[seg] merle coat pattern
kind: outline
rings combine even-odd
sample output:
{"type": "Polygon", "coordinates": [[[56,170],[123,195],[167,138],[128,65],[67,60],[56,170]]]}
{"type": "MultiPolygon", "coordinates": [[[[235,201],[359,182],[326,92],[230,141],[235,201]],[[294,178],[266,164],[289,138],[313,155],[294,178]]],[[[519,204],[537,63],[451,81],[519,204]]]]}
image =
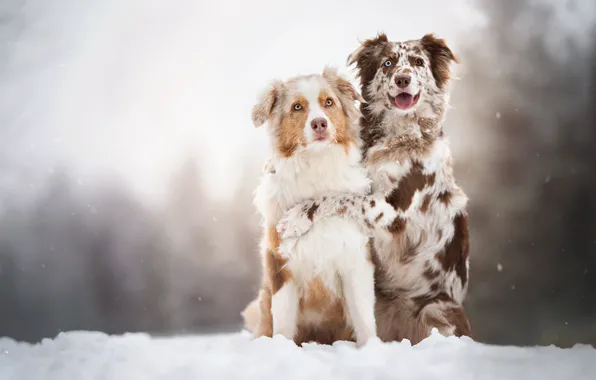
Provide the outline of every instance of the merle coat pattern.
{"type": "Polygon", "coordinates": [[[449,144],[442,127],[449,98],[450,64],[458,60],[443,40],[430,34],[418,40],[391,42],[383,33],[366,41],[348,57],[348,64],[355,63],[365,103],[361,104],[361,131],[363,160],[372,181],[372,196],[345,196],[311,200],[288,210],[277,226],[283,239],[292,238],[308,232],[311,225],[331,215],[339,215],[356,220],[373,236],[373,258],[376,269],[376,314],[378,336],[385,341],[408,339],[415,344],[429,335],[433,327],[444,335],[471,336],[471,328],[463,306],[468,287],[469,247],[467,197],[454,180],[449,144]],[[398,213],[388,228],[362,216],[366,209],[380,202],[386,202],[398,213]]]}

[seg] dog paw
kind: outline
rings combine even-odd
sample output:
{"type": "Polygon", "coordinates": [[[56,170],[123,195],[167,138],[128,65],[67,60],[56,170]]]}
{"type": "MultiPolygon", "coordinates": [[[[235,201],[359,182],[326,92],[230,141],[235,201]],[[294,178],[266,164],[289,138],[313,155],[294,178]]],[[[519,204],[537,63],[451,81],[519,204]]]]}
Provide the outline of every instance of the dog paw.
{"type": "Polygon", "coordinates": [[[301,236],[305,234],[310,229],[312,225],[312,221],[305,217],[301,209],[295,208],[286,212],[277,225],[277,230],[280,234],[282,239],[296,238],[301,236]]]}
{"type": "Polygon", "coordinates": [[[371,223],[375,224],[380,227],[385,227],[391,224],[395,219],[398,215],[397,211],[389,204],[383,201],[377,201],[375,207],[371,208],[368,212],[367,218],[371,223]]]}
{"type": "Polygon", "coordinates": [[[381,339],[376,336],[373,336],[365,338],[356,340],[356,347],[360,349],[361,348],[371,345],[372,346],[376,345],[381,344],[383,343],[381,339]]]}
{"type": "Polygon", "coordinates": [[[284,221],[282,230],[281,234],[281,238],[284,239],[297,238],[307,233],[311,227],[313,223],[309,221],[299,220],[297,221],[284,221]]]}

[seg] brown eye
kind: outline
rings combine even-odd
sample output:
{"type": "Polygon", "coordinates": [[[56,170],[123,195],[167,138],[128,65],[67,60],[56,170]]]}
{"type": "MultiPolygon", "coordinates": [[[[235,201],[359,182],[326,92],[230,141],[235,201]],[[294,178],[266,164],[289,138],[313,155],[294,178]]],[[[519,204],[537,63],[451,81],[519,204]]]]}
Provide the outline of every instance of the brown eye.
{"type": "Polygon", "coordinates": [[[333,105],[334,103],[332,99],[330,98],[329,97],[326,101],[326,103],[325,103],[327,107],[329,107],[333,105]]]}
{"type": "Polygon", "coordinates": [[[297,111],[301,110],[302,108],[302,107],[299,103],[295,103],[297,104],[294,104],[293,109],[297,111]]]}
{"type": "Polygon", "coordinates": [[[420,58],[416,58],[415,61],[416,66],[422,66],[424,65],[424,61],[420,58]]]}

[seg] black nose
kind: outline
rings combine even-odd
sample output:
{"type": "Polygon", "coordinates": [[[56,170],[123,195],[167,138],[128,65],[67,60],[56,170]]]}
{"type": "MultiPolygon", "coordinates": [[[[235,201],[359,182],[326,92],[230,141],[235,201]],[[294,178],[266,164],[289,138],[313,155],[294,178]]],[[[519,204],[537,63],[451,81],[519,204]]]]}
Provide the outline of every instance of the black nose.
{"type": "Polygon", "coordinates": [[[316,118],[311,121],[311,128],[316,132],[322,132],[326,130],[327,126],[327,121],[323,118],[316,118]]]}
{"type": "Polygon", "coordinates": [[[408,75],[402,74],[404,75],[399,75],[395,77],[395,81],[396,85],[400,88],[404,88],[408,86],[409,85],[411,81],[411,77],[408,75]]]}

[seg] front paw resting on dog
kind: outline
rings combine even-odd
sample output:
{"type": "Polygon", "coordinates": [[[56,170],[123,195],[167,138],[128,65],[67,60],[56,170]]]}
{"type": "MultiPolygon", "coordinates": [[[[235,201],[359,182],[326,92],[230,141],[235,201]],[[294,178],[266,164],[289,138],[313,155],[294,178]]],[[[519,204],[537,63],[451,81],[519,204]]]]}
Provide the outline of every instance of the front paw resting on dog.
{"type": "Polygon", "coordinates": [[[390,226],[398,215],[397,211],[381,197],[369,196],[342,195],[334,197],[324,197],[318,200],[313,200],[307,201],[293,207],[284,213],[277,225],[277,230],[280,234],[282,239],[295,238],[305,235],[316,221],[333,216],[339,216],[347,218],[356,222],[366,234],[371,234],[375,228],[390,226]]]}
{"type": "Polygon", "coordinates": [[[312,218],[308,218],[308,212],[304,213],[304,208],[309,204],[314,204],[314,202],[307,202],[307,204],[295,206],[286,211],[278,223],[276,228],[282,239],[295,238],[302,236],[308,232],[313,224],[312,218]]]}

